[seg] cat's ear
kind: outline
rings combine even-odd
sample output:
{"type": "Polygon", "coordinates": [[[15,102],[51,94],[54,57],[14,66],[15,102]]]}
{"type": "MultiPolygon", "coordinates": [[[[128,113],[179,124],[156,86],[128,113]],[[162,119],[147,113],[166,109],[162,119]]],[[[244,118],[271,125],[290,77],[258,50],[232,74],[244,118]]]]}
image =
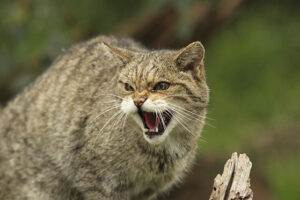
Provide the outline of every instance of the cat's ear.
{"type": "Polygon", "coordinates": [[[181,49],[177,52],[173,58],[176,64],[180,69],[185,71],[189,70],[193,70],[193,72],[196,78],[200,80],[204,79],[205,77],[204,62],[205,50],[201,42],[197,41],[196,41],[181,49]]]}
{"type": "Polygon", "coordinates": [[[102,45],[103,43],[103,45],[109,52],[110,53],[115,56],[116,56],[125,64],[129,62],[130,62],[130,61],[134,55],[134,52],[131,51],[126,49],[114,46],[108,44],[103,42],[102,45]]]}

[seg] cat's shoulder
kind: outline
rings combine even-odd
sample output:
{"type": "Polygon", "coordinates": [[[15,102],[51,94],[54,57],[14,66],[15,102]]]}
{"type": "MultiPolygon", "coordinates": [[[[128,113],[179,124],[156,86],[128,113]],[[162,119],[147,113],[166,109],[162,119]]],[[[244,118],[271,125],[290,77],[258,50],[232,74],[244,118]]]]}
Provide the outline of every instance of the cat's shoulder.
{"type": "Polygon", "coordinates": [[[101,46],[103,43],[118,47],[125,48],[129,50],[138,51],[144,51],[148,49],[140,43],[129,37],[116,37],[111,35],[109,36],[104,35],[100,35],[98,36],[93,38],[86,41],[84,41],[74,45],[72,48],[76,48],[92,46],[101,46]]]}

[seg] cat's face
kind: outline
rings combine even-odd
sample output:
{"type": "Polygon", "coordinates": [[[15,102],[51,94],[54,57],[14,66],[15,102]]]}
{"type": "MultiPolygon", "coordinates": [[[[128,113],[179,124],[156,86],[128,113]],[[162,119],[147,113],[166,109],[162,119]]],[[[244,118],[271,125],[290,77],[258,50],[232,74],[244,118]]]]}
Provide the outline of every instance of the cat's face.
{"type": "Polygon", "coordinates": [[[177,52],[167,51],[156,51],[148,53],[136,53],[114,47],[109,48],[125,62],[124,66],[121,70],[118,85],[120,94],[123,98],[121,105],[121,109],[124,113],[133,117],[140,128],[145,140],[152,144],[158,144],[163,142],[172,132],[178,126],[182,126],[186,132],[192,131],[189,129],[195,123],[204,123],[204,117],[198,113],[207,106],[208,100],[208,89],[205,80],[204,67],[203,63],[204,49],[200,42],[196,42],[177,52]]]}

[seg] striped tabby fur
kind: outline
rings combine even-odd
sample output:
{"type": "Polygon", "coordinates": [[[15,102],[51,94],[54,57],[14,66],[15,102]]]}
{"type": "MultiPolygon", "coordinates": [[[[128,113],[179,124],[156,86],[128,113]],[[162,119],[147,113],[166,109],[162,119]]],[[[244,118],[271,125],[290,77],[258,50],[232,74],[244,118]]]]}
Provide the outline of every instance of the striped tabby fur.
{"type": "Polygon", "coordinates": [[[104,200],[108,199],[121,200],[134,200],[153,199],[159,194],[166,191],[179,182],[192,163],[204,122],[209,96],[204,69],[204,49],[200,42],[195,42],[180,50],[149,50],[130,39],[117,39],[113,37],[102,36],[76,45],[58,57],[49,69],[5,107],[0,116],[0,199],[11,200],[104,200]],[[149,118],[157,112],[156,118],[165,111],[164,117],[171,115],[170,121],[161,134],[147,135],[142,119],[138,112],[148,114],[148,124],[158,127],[149,118]],[[156,89],[156,83],[165,82],[156,89]],[[143,104],[139,107],[135,105],[136,101],[143,104]]]}

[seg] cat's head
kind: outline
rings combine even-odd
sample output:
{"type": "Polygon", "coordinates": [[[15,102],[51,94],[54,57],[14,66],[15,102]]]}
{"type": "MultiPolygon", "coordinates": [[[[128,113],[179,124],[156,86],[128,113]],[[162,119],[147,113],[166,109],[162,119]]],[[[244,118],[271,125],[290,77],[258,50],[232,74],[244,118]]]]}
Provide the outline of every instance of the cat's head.
{"type": "Polygon", "coordinates": [[[177,51],[162,50],[146,52],[137,52],[105,44],[111,53],[120,59],[124,65],[121,69],[118,84],[120,94],[123,98],[121,105],[121,109],[124,113],[133,117],[141,129],[145,139],[152,144],[157,144],[162,143],[165,139],[171,135],[173,130],[178,126],[188,133],[194,131],[192,128],[197,124],[203,124],[205,116],[205,109],[208,103],[209,93],[205,78],[204,61],[204,55],[205,51],[203,45],[199,42],[194,42],[183,48],[177,51]]]}

